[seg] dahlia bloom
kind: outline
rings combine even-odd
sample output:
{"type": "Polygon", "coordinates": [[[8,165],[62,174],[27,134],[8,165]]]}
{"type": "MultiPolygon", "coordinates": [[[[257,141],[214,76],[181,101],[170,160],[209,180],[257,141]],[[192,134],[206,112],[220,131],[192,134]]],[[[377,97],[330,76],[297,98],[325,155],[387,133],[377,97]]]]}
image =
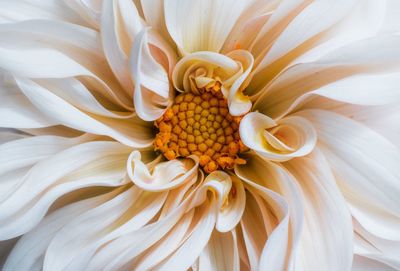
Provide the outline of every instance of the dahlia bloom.
{"type": "Polygon", "coordinates": [[[220,270],[322,271],[400,270],[400,3],[396,0],[11,0],[2,0],[0,6],[0,247],[3,270],[220,270]]]}

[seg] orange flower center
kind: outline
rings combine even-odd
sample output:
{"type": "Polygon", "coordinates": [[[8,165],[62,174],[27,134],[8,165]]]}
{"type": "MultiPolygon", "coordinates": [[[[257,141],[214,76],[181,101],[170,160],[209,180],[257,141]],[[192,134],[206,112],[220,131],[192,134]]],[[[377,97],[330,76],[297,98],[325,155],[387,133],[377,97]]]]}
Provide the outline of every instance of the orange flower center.
{"type": "Polygon", "coordinates": [[[199,157],[200,165],[207,174],[218,169],[232,169],[235,164],[244,164],[246,161],[238,156],[238,154],[248,150],[241,141],[238,129],[240,121],[242,117],[234,117],[230,115],[227,103],[220,91],[213,90],[202,93],[196,94],[189,92],[182,93],[176,96],[173,106],[167,110],[161,118],[154,122],[159,131],[154,142],[155,150],[160,150],[168,160],[191,155],[196,155],[199,157]]]}

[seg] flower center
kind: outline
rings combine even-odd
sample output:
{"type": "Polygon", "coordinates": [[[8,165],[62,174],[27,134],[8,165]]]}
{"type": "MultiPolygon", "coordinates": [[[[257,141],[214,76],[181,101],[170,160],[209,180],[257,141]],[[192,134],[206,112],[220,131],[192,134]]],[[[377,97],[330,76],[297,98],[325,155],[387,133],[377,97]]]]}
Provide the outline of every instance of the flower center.
{"type": "Polygon", "coordinates": [[[176,96],[173,106],[167,110],[162,117],[155,121],[155,125],[159,130],[154,143],[155,150],[160,150],[167,159],[170,160],[180,157],[186,157],[190,155],[198,155],[200,166],[208,173],[212,172],[218,169],[232,169],[235,164],[244,164],[246,161],[238,156],[238,154],[248,150],[242,142],[239,133],[239,124],[242,117],[234,117],[229,114],[227,102],[220,91],[220,85],[218,81],[201,93],[184,92],[176,96]]]}

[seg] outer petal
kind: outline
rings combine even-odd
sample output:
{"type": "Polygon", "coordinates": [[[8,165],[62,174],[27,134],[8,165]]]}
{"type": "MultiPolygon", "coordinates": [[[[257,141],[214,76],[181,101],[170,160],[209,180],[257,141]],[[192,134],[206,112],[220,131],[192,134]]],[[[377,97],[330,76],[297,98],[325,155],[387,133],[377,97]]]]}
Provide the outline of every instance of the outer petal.
{"type": "Polygon", "coordinates": [[[167,193],[146,193],[135,186],[121,193],[111,200],[89,211],[84,213],[63,227],[57,234],[50,243],[45,256],[44,270],[61,270],[65,268],[72,270],[86,270],[86,266],[91,258],[100,247],[109,241],[118,236],[127,229],[131,230],[140,228],[149,222],[158,212],[161,208],[166,198],[167,193]]]}
{"type": "Polygon", "coordinates": [[[2,8],[0,11],[0,22],[13,22],[26,20],[39,19],[44,19],[54,21],[65,21],[85,25],[85,22],[72,10],[62,1],[54,0],[22,0],[20,1],[6,0],[2,2],[2,8]]]}
{"type": "Polygon", "coordinates": [[[202,0],[187,1],[171,0],[167,0],[164,5],[165,11],[165,18],[167,27],[169,32],[182,54],[191,53],[197,51],[208,51],[219,52],[228,35],[241,13],[249,3],[249,1],[230,0],[226,1],[202,0]]]}
{"type": "MultiPolygon", "coordinates": [[[[259,183],[261,185],[278,193],[283,196],[288,205],[290,218],[289,223],[290,230],[289,233],[291,237],[288,242],[288,270],[292,270],[297,253],[298,242],[299,242],[302,233],[304,210],[303,201],[303,197],[300,186],[296,179],[283,167],[277,164],[263,160],[263,159],[256,155],[246,155],[247,164],[235,167],[235,171],[239,176],[244,176],[259,183]]],[[[253,212],[254,217],[247,222],[251,224],[258,220],[258,211],[259,209],[264,219],[268,234],[270,234],[275,222],[272,214],[268,214],[261,203],[257,208],[248,206],[252,203],[251,199],[247,207],[249,212],[253,212]]],[[[257,234],[257,240],[263,240],[263,234],[257,234]]],[[[254,195],[253,195],[259,204],[260,202],[258,198],[254,195]]],[[[263,227],[254,225],[254,227],[262,228],[263,227]]]]}
{"type": "Polygon", "coordinates": [[[400,241],[394,241],[380,238],[372,234],[367,231],[354,219],[355,234],[355,254],[366,257],[370,259],[376,260],[386,264],[396,269],[400,269],[400,259],[397,257],[400,253],[400,241]]]}
{"type": "Polygon", "coordinates": [[[399,226],[400,222],[400,204],[399,200],[400,186],[399,180],[400,176],[398,161],[400,161],[400,152],[398,148],[374,131],[354,121],[334,113],[320,110],[306,110],[298,114],[310,120],[316,128],[321,145],[321,147],[334,172],[339,186],[350,205],[353,216],[359,221],[361,225],[374,235],[392,240],[400,240],[399,226]]]}
{"type": "Polygon", "coordinates": [[[368,92],[373,94],[376,98],[381,89],[376,87],[378,81],[389,79],[389,84],[383,88],[384,95],[378,99],[376,103],[384,103],[388,101],[388,97],[397,97],[398,93],[393,86],[397,79],[397,73],[400,68],[399,62],[400,50],[400,37],[396,36],[383,36],[385,37],[373,38],[356,42],[336,50],[320,59],[312,63],[296,65],[280,74],[279,77],[268,85],[254,105],[254,109],[259,111],[273,118],[280,118],[295,108],[303,100],[301,96],[324,87],[332,89],[337,84],[352,90],[339,94],[333,94],[329,91],[320,90],[322,95],[328,95],[345,101],[349,101],[367,104],[372,102],[364,93],[351,87],[359,82],[368,92]],[[374,83],[370,85],[362,82],[364,79],[374,83]],[[359,76],[366,73],[366,77],[359,76]],[[381,50],[378,48],[386,48],[386,50],[381,50]],[[376,73],[381,75],[371,76],[376,73]],[[357,77],[348,77],[358,75],[357,77]]]}
{"type": "Polygon", "coordinates": [[[302,189],[304,196],[304,226],[301,238],[299,242],[299,247],[296,261],[294,266],[300,270],[350,270],[352,264],[353,252],[353,231],[350,213],[344,199],[336,185],[334,177],[330,169],[329,164],[325,161],[323,155],[313,154],[308,157],[297,158],[290,161],[285,165],[298,181],[302,189]]]}
{"type": "Polygon", "coordinates": [[[76,217],[89,210],[99,205],[112,198],[116,194],[115,191],[110,193],[93,198],[77,202],[62,208],[45,217],[36,227],[26,234],[20,239],[7,259],[4,268],[6,270],[19,270],[23,271],[38,270],[42,270],[43,262],[45,253],[51,241],[61,228],[76,217]]]}
{"type": "Polygon", "coordinates": [[[14,180],[17,184],[9,188],[7,192],[8,196],[2,200],[0,207],[0,233],[1,239],[6,239],[20,235],[28,231],[36,225],[46,213],[53,202],[58,198],[63,195],[78,189],[93,186],[119,186],[127,182],[124,179],[125,174],[124,167],[126,159],[130,150],[127,147],[115,142],[92,142],[78,145],[56,154],[38,163],[23,175],[14,180]]]}
{"type": "Polygon", "coordinates": [[[221,233],[214,231],[206,247],[203,251],[199,259],[199,270],[212,270],[214,269],[224,271],[239,271],[240,269],[238,249],[236,239],[236,232],[234,231],[225,233],[221,233]]]}
{"type": "Polygon", "coordinates": [[[288,206],[284,199],[278,194],[262,186],[265,176],[261,176],[256,172],[243,171],[236,169],[236,173],[242,180],[246,182],[246,187],[256,200],[256,206],[259,205],[263,219],[260,224],[254,224],[256,220],[260,220],[260,215],[256,208],[250,208],[252,205],[247,206],[241,223],[243,234],[251,269],[256,270],[285,270],[288,263],[291,251],[288,251],[289,243],[289,211],[288,206]],[[268,233],[268,238],[265,243],[265,238],[268,233]],[[262,226],[264,223],[264,229],[262,226]]]}
{"type": "Polygon", "coordinates": [[[128,145],[139,147],[146,147],[152,144],[152,136],[151,125],[143,122],[135,116],[129,119],[116,121],[112,119],[99,116],[86,114],[40,85],[28,79],[17,78],[17,82],[22,91],[29,100],[43,113],[51,118],[55,123],[64,125],[76,129],[89,132],[95,134],[106,135],[114,138],[128,145]]]}

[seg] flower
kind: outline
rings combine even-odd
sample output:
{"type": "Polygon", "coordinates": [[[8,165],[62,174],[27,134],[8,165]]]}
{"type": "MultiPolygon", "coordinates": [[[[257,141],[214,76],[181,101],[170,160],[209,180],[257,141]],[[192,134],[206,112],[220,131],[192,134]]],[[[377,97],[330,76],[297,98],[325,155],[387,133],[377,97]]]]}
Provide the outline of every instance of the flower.
{"type": "Polygon", "coordinates": [[[1,138],[0,153],[0,236],[5,254],[4,270],[328,270],[400,270],[400,162],[399,87],[400,53],[399,2],[394,0],[279,0],[275,1],[247,0],[140,1],[122,0],[7,1],[0,3],[1,138]]]}

